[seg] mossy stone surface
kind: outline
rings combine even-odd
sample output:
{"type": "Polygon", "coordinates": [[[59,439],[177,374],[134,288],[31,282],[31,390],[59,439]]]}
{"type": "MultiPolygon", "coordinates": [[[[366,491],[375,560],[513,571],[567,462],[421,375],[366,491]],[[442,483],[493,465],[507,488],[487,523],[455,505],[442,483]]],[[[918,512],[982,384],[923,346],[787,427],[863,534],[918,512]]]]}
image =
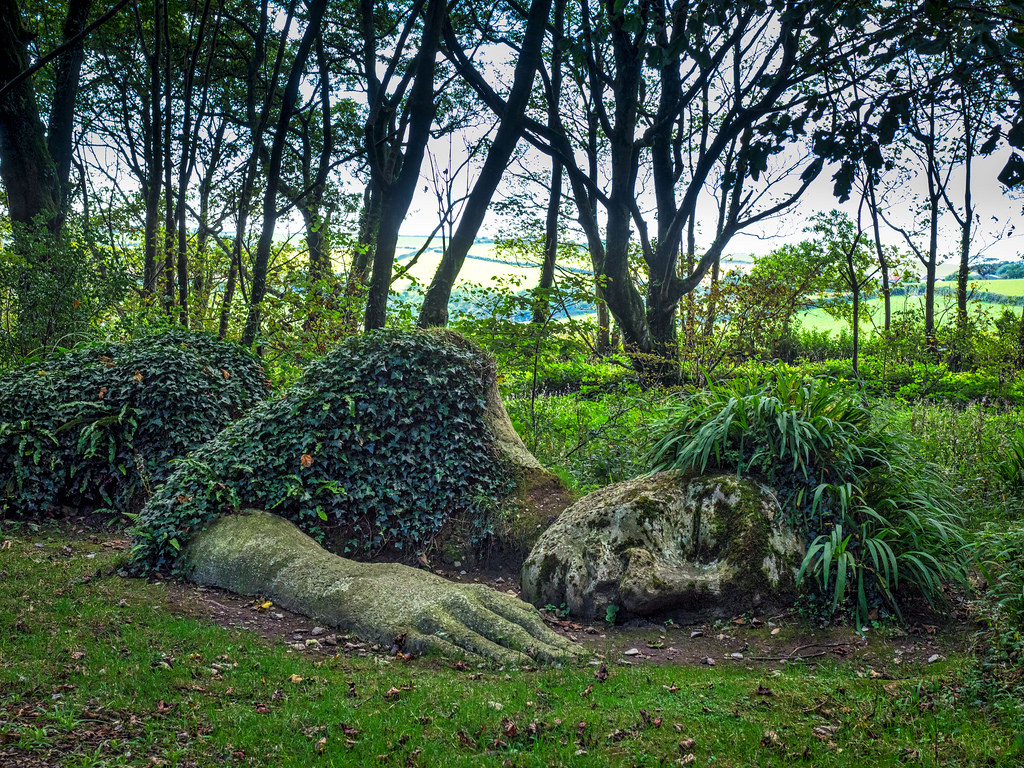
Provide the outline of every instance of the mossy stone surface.
{"type": "Polygon", "coordinates": [[[435,649],[449,655],[490,658],[502,663],[519,663],[581,656],[581,650],[547,628],[534,607],[482,585],[455,584],[432,574],[398,564],[361,563],[329,553],[287,519],[252,509],[242,514],[224,515],[190,539],[179,558],[184,575],[195,582],[271,600],[282,607],[388,647],[397,642],[406,650],[435,649]]]}
{"type": "Polygon", "coordinates": [[[536,605],[565,605],[572,615],[585,619],[603,618],[609,606],[619,606],[622,615],[645,615],[672,610],[725,612],[747,610],[760,605],[789,602],[795,592],[795,576],[803,555],[803,544],[797,535],[782,523],[780,506],[771,490],[751,480],[728,475],[693,477],[667,471],[609,486],[574,503],[542,536],[522,567],[523,596],[536,605]]]}

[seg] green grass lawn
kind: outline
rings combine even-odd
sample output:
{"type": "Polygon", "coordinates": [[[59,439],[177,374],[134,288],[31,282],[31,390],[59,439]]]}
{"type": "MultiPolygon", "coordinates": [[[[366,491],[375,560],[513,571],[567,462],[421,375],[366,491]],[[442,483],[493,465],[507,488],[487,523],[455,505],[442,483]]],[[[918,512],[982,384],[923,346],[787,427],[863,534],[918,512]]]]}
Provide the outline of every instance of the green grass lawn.
{"type": "Polygon", "coordinates": [[[173,587],[117,575],[124,553],[104,546],[105,535],[68,542],[54,533],[30,534],[8,528],[0,540],[0,764],[40,766],[578,766],[784,766],[1015,766],[1024,756],[1018,723],[998,716],[969,697],[964,682],[972,660],[957,653],[938,663],[896,667],[896,674],[874,672],[861,662],[792,665],[776,671],[763,664],[704,666],[621,666],[609,659],[606,679],[592,666],[535,669],[471,668],[434,657],[401,662],[383,656],[309,655],[252,634],[182,615],[167,598],[173,587]]]}
{"type": "MultiPolygon", "coordinates": [[[[970,281],[969,286],[977,293],[989,292],[1000,294],[1007,296],[1024,296],[1024,279],[999,279],[995,280],[974,280],[970,281]]],[[[950,287],[955,287],[955,283],[949,283],[950,287]]]]}

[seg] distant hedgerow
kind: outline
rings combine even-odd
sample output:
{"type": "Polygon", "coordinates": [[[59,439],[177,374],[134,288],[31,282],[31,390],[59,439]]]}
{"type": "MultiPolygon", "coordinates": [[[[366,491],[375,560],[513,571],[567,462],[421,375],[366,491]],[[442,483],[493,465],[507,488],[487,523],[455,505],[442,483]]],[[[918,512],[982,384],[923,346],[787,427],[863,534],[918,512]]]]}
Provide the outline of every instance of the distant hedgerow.
{"type": "Polygon", "coordinates": [[[488,388],[494,380],[494,362],[473,344],[452,332],[382,330],[345,340],[336,350],[311,364],[303,375],[280,399],[268,401],[182,460],[166,484],[140,513],[135,559],[160,568],[171,562],[188,536],[218,516],[251,506],[287,517],[311,533],[330,533],[337,548],[355,553],[425,544],[456,516],[483,531],[490,499],[502,493],[505,481],[483,421],[488,388]]]}
{"type": "Polygon", "coordinates": [[[204,442],[263,398],[268,385],[258,361],[238,346],[203,334],[174,329],[123,343],[108,343],[89,347],[0,374],[0,516],[29,518],[50,514],[63,507],[87,511],[105,507],[119,512],[137,510],[156,486],[165,481],[173,461],[204,442]]]}

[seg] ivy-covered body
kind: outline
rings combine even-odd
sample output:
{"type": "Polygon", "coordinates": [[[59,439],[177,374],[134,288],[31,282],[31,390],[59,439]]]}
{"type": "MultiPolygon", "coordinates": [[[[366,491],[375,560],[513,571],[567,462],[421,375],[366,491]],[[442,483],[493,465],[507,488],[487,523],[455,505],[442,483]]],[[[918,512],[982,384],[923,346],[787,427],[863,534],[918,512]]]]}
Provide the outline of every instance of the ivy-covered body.
{"type": "Polygon", "coordinates": [[[489,506],[508,492],[509,483],[485,417],[488,389],[494,385],[494,363],[476,347],[450,331],[383,331],[351,338],[313,365],[281,398],[263,404],[186,458],[141,513],[136,558],[160,568],[172,562],[187,538],[218,516],[251,506],[288,518],[341,553],[365,554],[386,547],[423,546],[456,517],[484,534],[489,506]]]}
{"type": "Polygon", "coordinates": [[[127,342],[93,346],[0,375],[0,516],[37,517],[66,506],[79,510],[109,508],[119,512],[136,510],[173,469],[173,461],[199,446],[262,399],[268,386],[259,362],[241,348],[207,335],[177,329],[127,342]]]}

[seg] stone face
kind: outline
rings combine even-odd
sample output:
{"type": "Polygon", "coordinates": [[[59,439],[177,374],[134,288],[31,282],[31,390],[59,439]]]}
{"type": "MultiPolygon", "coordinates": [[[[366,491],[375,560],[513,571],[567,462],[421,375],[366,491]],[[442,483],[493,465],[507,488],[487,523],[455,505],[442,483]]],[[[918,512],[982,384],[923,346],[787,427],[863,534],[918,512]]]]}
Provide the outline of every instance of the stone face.
{"type": "Polygon", "coordinates": [[[795,594],[795,576],[803,556],[803,542],[783,523],[780,507],[772,491],[751,480],[728,475],[692,477],[672,472],[664,472],[616,484],[589,495],[567,509],[539,540],[522,568],[523,597],[539,606],[564,604],[573,616],[585,619],[605,618],[608,606],[618,606],[624,615],[645,615],[670,610],[697,611],[743,611],[764,603],[783,603],[795,594]]]}

